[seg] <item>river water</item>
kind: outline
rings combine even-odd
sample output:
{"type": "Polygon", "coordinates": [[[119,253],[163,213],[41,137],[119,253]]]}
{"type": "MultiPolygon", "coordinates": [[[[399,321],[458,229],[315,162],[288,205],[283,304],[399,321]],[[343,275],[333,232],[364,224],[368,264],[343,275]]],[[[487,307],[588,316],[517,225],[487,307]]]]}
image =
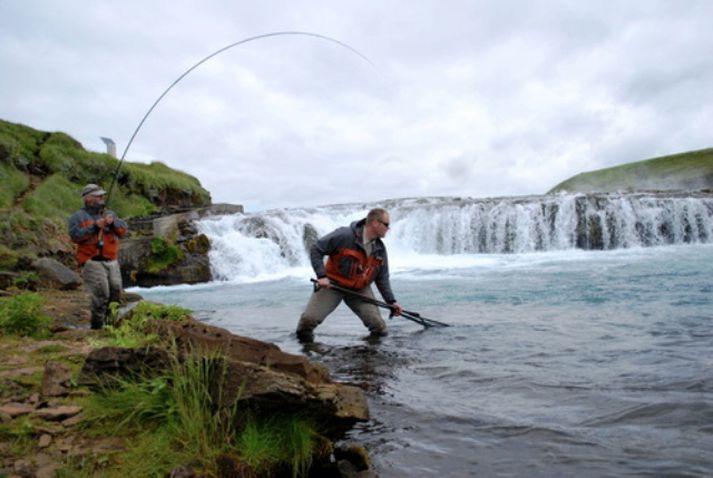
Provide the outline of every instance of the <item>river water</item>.
{"type": "MultiPolygon", "coordinates": [[[[201,285],[137,290],[146,298],[190,307],[199,318],[237,333],[276,343],[285,351],[303,354],[328,366],[336,379],[357,383],[367,392],[372,419],[351,431],[349,437],[362,442],[369,448],[377,472],[383,477],[554,476],[713,476],[713,248],[709,214],[693,220],[703,227],[697,241],[650,240],[654,247],[642,247],[633,242],[594,251],[577,248],[577,233],[543,227],[551,239],[525,239],[505,233],[512,244],[522,244],[510,252],[459,251],[462,229],[455,240],[404,239],[407,226],[415,234],[409,214],[392,205],[392,231],[386,239],[392,265],[392,286],[402,306],[453,326],[427,329],[399,317],[388,322],[390,335],[376,343],[366,340],[366,328],[342,305],[316,331],[316,344],[303,348],[292,334],[311,289],[307,257],[298,253],[305,235],[288,232],[307,218],[319,235],[363,213],[363,207],[347,206],[320,210],[279,212],[260,215],[261,232],[255,232],[255,217],[212,218],[202,224],[214,247],[213,267],[220,281],[201,285]],[[282,223],[279,242],[263,227],[277,216],[282,223]],[[247,218],[252,232],[244,231],[247,218]]],[[[463,222],[449,211],[450,229],[459,229],[463,222]]],[[[514,227],[532,236],[533,227],[514,227]]],[[[674,228],[677,220],[663,217],[674,228]]],[[[652,228],[672,237],[663,227],[652,228]]],[[[578,222],[553,218],[561,224],[578,222]]]]}

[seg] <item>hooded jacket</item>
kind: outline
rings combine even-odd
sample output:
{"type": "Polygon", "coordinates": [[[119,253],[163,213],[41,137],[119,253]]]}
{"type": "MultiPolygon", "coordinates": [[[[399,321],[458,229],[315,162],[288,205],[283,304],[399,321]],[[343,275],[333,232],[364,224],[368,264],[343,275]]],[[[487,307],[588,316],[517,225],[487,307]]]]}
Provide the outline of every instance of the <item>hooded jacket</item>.
{"type": "MultiPolygon", "coordinates": [[[[348,276],[350,267],[335,263],[339,260],[350,260],[349,251],[344,255],[344,249],[357,252],[366,257],[366,253],[363,241],[363,229],[367,219],[353,222],[349,227],[341,227],[319,239],[310,250],[310,257],[312,266],[318,278],[328,277],[338,283],[340,278],[335,276],[335,271],[341,271],[340,276],[348,276]],[[323,259],[325,255],[329,256],[327,268],[323,259]]],[[[387,251],[381,239],[377,238],[373,241],[371,255],[368,259],[375,268],[370,277],[376,285],[384,300],[390,304],[396,302],[390,284],[387,251]]]]}
{"type": "Polygon", "coordinates": [[[103,248],[99,249],[99,229],[95,224],[102,216],[102,207],[91,207],[86,205],[70,217],[68,222],[70,238],[77,244],[76,258],[80,266],[91,259],[100,260],[117,260],[119,250],[119,238],[123,237],[128,229],[126,222],[118,218],[114,212],[109,210],[104,211],[103,216],[111,215],[114,219],[113,223],[104,227],[103,238],[103,248]]]}

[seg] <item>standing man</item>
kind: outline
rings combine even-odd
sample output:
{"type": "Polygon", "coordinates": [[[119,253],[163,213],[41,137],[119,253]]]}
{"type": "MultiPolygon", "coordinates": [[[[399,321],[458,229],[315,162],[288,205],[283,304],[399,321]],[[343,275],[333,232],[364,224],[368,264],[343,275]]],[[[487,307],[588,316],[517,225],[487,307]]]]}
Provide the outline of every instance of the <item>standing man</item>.
{"type": "Polygon", "coordinates": [[[375,208],[370,211],[365,219],[353,222],[349,227],[341,227],[319,239],[310,251],[311,262],[318,279],[318,288],[311,297],[299,321],[296,333],[300,342],[313,342],[313,331],[339,304],[343,300],[371,332],[371,336],[383,336],[387,335],[386,326],[377,306],[330,288],[332,282],[366,297],[374,299],[370,284],[374,281],[385,301],[390,304],[395,315],[401,315],[402,308],[395,299],[390,286],[387,252],[382,240],[389,228],[389,214],[385,209],[375,208]],[[323,258],[329,256],[325,267],[323,258]]]}
{"type": "Polygon", "coordinates": [[[73,242],[77,243],[76,258],[81,268],[84,281],[91,298],[91,329],[101,329],[106,323],[109,302],[119,302],[122,288],[121,271],[117,260],[120,245],[118,239],[126,234],[128,227],[126,222],[118,218],[114,212],[105,209],[105,191],[97,184],[88,184],[83,189],[81,194],[84,201],[84,207],[69,217],[69,233],[73,242]]]}

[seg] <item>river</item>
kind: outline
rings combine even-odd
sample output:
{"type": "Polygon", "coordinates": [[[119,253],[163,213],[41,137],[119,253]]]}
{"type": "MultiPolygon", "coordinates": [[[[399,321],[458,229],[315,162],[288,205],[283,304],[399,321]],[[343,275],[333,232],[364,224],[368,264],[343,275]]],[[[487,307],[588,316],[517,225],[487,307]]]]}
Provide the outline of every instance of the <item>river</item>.
{"type": "Polygon", "coordinates": [[[335,378],[359,384],[367,391],[372,419],[350,431],[350,438],[363,442],[370,451],[376,471],[383,477],[554,476],[710,476],[713,472],[713,333],[713,209],[711,199],[618,197],[582,208],[574,197],[547,198],[509,199],[488,203],[450,198],[399,200],[386,204],[392,212],[392,229],[385,241],[390,253],[393,289],[403,306],[453,326],[427,329],[399,317],[388,321],[390,335],[376,343],[367,340],[363,324],[343,305],[316,330],[316,344],[305,347],[297,342],[292,332],[311,291],[311,273],[303,246],[308,239],[362,216],[369,205],[346,205],[211,218],[199,225],[212,239],[215,282],[203,285],[137,289],[145,298],[192,308],[199,318],[237,333],[272,342],[289,352],[304,354],[328,366],[335,378]],[[601,217],[606,230],[597,232],[595,222],[581,218],[601,217]]]}

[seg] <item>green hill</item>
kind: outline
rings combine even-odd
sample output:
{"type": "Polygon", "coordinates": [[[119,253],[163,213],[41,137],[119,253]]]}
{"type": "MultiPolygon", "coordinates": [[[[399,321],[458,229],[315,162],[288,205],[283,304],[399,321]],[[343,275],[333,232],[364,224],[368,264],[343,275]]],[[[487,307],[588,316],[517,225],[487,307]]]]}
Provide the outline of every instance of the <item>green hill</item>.
{"type": "MultiPolygon", "coordinates": [[[[66,232],[66,221],[69,215],[82,206],[80,191],[86,183],[96,183],[108,190],[119,161],[110,155],[85,150],[80,143],[64,133],[39,131],[27,126],[0,120],[0,270],[22,268],[22,263],[40,256],[50,255],[71,261],[73,247],[66,232]]],[[[210,195],[196,178],[158,162],[144,164],[124,162],[110,199],[109,207],[125,218],[130,218],[211,205],[210,195]]]]}
{"type": "Polygon", "coordinates": [[[567,192],[579,192],[583,193],[602,192],[669,191],[713,190],[713,148],[661,157],[578,174],[562,182],[551,189],[548,193],[567,192]]]}

